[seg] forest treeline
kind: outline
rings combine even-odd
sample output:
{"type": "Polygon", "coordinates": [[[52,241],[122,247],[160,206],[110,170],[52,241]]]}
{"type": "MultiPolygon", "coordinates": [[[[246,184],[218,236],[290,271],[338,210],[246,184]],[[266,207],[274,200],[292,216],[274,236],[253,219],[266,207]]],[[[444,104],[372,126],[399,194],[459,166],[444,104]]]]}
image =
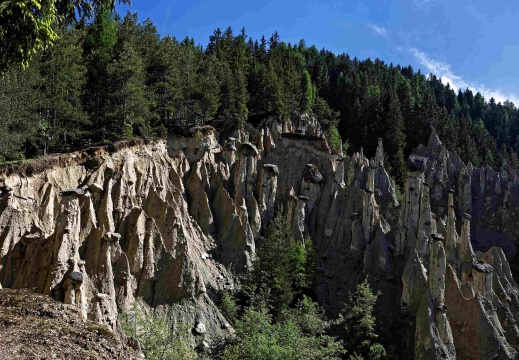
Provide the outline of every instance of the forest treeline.
{"type": "MultiPolygon", "coordinates": [[[[136,136],[147,137],[164,135],[181,120],[202,120],[219,128],[241,127],[272,114],[284,121],[305,112],[314,113],[329,134],[339,134],[355,151],[363,147],[366,154],[373,156],[378,137],[383,138],[392,174],[400,183],[405,177],[405,156],[420,143],[426,143],[432,125],[449,149],[458,152],[464,161],[470,161],[475,165],[489,165],[498,169],[505,163],[508,171],[515,172],[518,165],[516,152],[519,148],[519,111],[512,102],[498,103],[468,89],[456,92],[433,74],[427,76],[409,66],[403,67],[369,59],[361,61],[346,54],[337,55],[329,51],[306,45],[303,39],[297,44],[284,43],[277,32],[267,38],[255,39],[248,37],[244,29],[236,33],[231,28],[215,30],[204,47],[189,38],[181,40],[168,36],[161,37],[150,19],[139,24],[136,14],[128,13],[123,19],[115,13],[101,10],[91,22],[83,22],[58,30],[59,38],[53,46],[35,56],[27,69],[10,68],[0,80],[0,161],[18,160],[48,153],[61,152],[136,136]]],[[[334,139],[333,146],[341,146],[334,139]]]]}

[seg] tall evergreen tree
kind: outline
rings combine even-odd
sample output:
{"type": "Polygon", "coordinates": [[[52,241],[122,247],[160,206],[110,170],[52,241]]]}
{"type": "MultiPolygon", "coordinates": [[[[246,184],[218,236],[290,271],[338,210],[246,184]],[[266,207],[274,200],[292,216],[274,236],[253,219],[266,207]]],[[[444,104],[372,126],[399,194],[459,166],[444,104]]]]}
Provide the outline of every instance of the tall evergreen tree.
{"type": "Polygon", "coordinates": [[[386,147],[391,158],[391,162],[392,172],[398,184],[403,185],[406,177],[406,170],[405,153],[406,137],[404,132],[405,126],[400,104],[397,94],[393,93],[390,98],[389,109],[386,119],[386,147]]]}
{"type": "Polygon", "coordinates": [[[37,114],[38,104],[38,92],[35,91],[39,82],[36,66],[32,65],[28,70],[24,71],[18,68],[10,68],[0,80],[0,163],[6,160],[12,160],[21,159],[28,155],[32,155],[33,151],[41,149],[28,149],[27,146],[35,136],[38,130],[45,126],[43,118],[37,114]]]}
{"type": "Polygon", "coordinates": [[[303,111],[308,111],[312,108],[314,99],[314,88],[309,74],[307,70],[304,70],[302,74],[301,80],[301,84],[303,95],[301,103],[301,107],[303,111]]]}
{"type": "Polygon", "coordinates": [[[44,154],[48,151],[66,151],[78,146],[83,145],[82,138],[88,128],[88,118],[82,108],[82,102],[83,88],[86,82],[86,67],[83,63],[83,57],[82,38],[84,34],[81,30],[63,29],[59,39],[55,46],[44,52],[40,63],[39,70],[41,77],[40,87],[41,95],[41,100],[39,104],[39,111],[43,117],[42,124],[45,128],[41,140],[44,154]]]}
{"type": "Polygon", "coordinates": [[[145,74],[143,61],[140,55],[131,41],[123,41],[120,51],[116,58],[107,68],[108,81],[110,85],[109,90],[107,117],[108,122],[104,125],[111,138],[129,138],[135,135],[149,135],[148,124],[149,116],[149,102],[145,95],[145,74]]]}

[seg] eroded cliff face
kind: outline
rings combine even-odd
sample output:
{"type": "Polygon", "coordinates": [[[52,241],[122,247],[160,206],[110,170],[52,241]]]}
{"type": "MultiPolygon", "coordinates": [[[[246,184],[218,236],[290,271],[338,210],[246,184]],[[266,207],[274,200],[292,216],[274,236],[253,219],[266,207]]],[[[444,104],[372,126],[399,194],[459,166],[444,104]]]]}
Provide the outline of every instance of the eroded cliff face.
{"type": "Polygon", "coordinates": [[[0,281],[3,287],[30,288],[81,308],[83,315],[115,328],[118,308],[129,309],[137,297],[153,307],[167,306],[188,299],[197,306],[197,311],[190,312],[185,321],[204,323],[206,327],[218,332],[226,331],[225,321],[207,294],[208,289],[218,291],[232,284],[232,278],[225,267],[211,258],[211,254],[217,246],[190,214],[184,180],[191,166],[184,153],[171,159],[164,141],[150,145],[128,148],[109,154],[102,149],[71,155],[77,157],[74,163],[66,167],[50,169],[26,178],[16,175],[3,178],[0,223],[0,281]]]}
{"type": "Polygon", "coordinates": [[[482,246],[473,247],[474,221],[489,231],[500,231],[511,239],[514,234],[512,227],[503,228],[483,215],[492,212],[498,187],[511,208],[517,207],[514,179],[507,179],[507,186],[491,171],[464,166],[455,154],[447,152],[433,133],[428,147],[419,147],[411,159],[403,204],[397,201],[394,183],[384,168],[383,144],[380,140],[374,159],[368,159],[362,152],[349,156],[332,152],[322,138],[317,121],[304,116],[295,123],[282,124],[271,118],[263,122],[260,133],[253,136],[240,131],[225,135],[206,127],[192,129],[190,136],[171,136],[168,140],[111,151],[99,148],[72,154],[68,166],[51,168],[25,178],[17,174],[3,177],[0,199],[0,283],[3,287],[30,288],[79,307],[84,315],[115,328],[118,309],[129,309],[138,298],[165,314],[169,319],[193,325],[193,345],[234,332],[213,301],[218,293],[234,288],[234,274],[247,270],[251,265],[259,239],[275,212],[283,208],[297,239],[312,238],[318,255],[317,299],[331,315],[338,313],[353,287],[368,275],[376,290],[382,290],[377,316],[385,333],[393,333],[400,343],[404,356],[427,359],[454,358],[514,358],[518,332],[515,324],[519,308],[519,289],[512,278],[504,252],[496,246],[481,254],[482,246]],[[486,213],[478,212],[483,197],[486,213]]]}
{"type": "MultiPolygon", "coordinates": [[[[409,342],[414,344],[414,358],[421,359],[439,358],[480,359],[513,359],[518,356],[516,351],[519,332],[516,325],[519,289],[512,277],[503,249],[492,246],[492,238],[480,244],[480,248],[486,246],[486,252],[474,251],[474,237],[471,233],[474,215],[481,226],[493,227],[495,218],[486,219],[481,212],[483,207],[486,213],[500,211],[501,207],[489,201],[495,194],[495,188],[500,186],[500,181],[490,182],[490,186],[477,184],[478,195],[472,195],[472,176],[485,177],[481,175],[487,172],[492,177],[495,172],[463,165],[457,155],[447,151],[433,131],[427,148],[419,147],[409,159],[409,175],[406,186],[405,196],[395,241],[397,258],[407,259],[402,278],[403,289],[401,300],[401,309],[409,318],[410,328],[416,327],[414,334],[409,333],[409,342]],[[488,199],[486,204],[479,203],[481,197],[488,199]]],[[[504,233],[509,233],[510,226],[498,229],[504,233]]],[[[510,179],[508,188],[517,180],[510,179]]]]}

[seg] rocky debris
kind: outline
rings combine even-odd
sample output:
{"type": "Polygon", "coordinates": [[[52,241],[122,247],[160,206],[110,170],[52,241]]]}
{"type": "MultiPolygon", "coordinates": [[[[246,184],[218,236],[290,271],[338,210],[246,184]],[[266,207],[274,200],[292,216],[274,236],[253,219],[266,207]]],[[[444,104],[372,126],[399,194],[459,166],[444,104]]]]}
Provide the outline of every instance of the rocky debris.
{"type": "Polygon", "coordinates": [[[110,296],[108,294],[98,293],[97,292],[96,297],[97,299],[101,301],[106,299],[110,296]]]}
{"type": "Polygon", "coordinates": [[[491,266],[488,264],[484,263],[474,262],[472,265],[473,268],[477,271],[483,273],[491,273],[493,270],[492,266],[491,266]]]}
{"type": "Polygon", "coordinates": [[[74,283],[79,285],[83,283],[83,275],[81,272],[73,271],[68,276],[69,279],[74,283]]]}
{"type": "Polygon", "coordinates": [[[195,328],[196,333],[199,334],[205,334],[207,330],[206,331],[206,327],[204,323],[198,323],[195,328]]]}
{"type": "Polygon", "coordinates": [[[304,179],[309,182],[316,184],[322,183],[324,181],[323,177],[316,166],[313,164],[308,164],[306,165],[307,169],[304,175],[304,179]]]}
{"type": "Polygon", "coordinates": [[[195,126],[190,128],[186,131],[186,135],[189,136],[193,137],[194,136],[198,133],[200,133],[204,136],[210,135],[214,133],[215,129],[212,126],[208,125],[204,125],[200,126],[195,126]]]}
{"type": "Polygon", "coordinates": [[[2,336],[0,343],[0,353],[3,359],[52,359],[56,358],[79,359],[144,359],[144,355],[140,351],[139,345],[127,338],[112,332],[111,330],[95,322],[83,319],[80,311],[76,308],[56,301],[47,296],[33,293],[27,290],[1,289],[0,294],[0,332],[2,336]]]}
{"type": "Polygon", "coordinates": [[[438,241],[443,241],[445,240],[442,234],[432,234],[430,235],[433,240],[438,241]]]}

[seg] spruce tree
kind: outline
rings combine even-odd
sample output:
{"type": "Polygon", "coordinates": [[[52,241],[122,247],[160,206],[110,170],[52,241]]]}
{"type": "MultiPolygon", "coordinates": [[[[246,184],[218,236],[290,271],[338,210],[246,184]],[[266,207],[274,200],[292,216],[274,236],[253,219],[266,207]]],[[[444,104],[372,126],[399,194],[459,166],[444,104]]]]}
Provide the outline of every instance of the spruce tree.
{"type": "Polygon", "coordinates": [[[18,68],[10,68],[0,80],[0,163],[6,160],[17,160],[25,158],[26,154],[30,156],[38,152],[43,153],[44,149],[39,149],[35,148],[33,152],[25,147],[33,140],[39,127],[43,124],[44,119],[37,114],[38,104],[38,93],[34,91],[38,84],[38,76],[36,67],[33,65],[24,71],[18,68]]]}
{"type": "Polygon", "coordinates": [[[384,358],[386,352],[383,346],[377,342],[378,336],[375,330],[376,326],[376,319],[373,313],[375,304],[381,292],[373,293],[367,278],[362,283],[358,284],[353,294],[350,294],[348,301],[344,307],[339,323],[343,325],[345,332],[345,340],[346,348],[350,354],[350,359],[366,359],[374,360],[384,358]]]}
{"type": "Polygon", "coordinates": [[[304,112],[307,112],[312,108],[313,104],[314,95],[314,91],[311,79],[309,74],[307,70],[304,70],[301,76],[301,82],[303,97],[302,95],[301,107],[304,112]]]}
{"type": "Polygon", "coordinates": [[[390,98],[389,109],[386,119],[386,147],[390,156],[391,160],[392,174],[395,178],[398,184],[403,185],[406,177],[406,166],[404,153],[406,142],[404,119],[402,115],[399,101],[397,96],[394,92],[390,98]]]}
{"type": "Polygon", "coordinates": [[[86,67],[83,62],[82,38],[85,34],[81,31],[73,29],[63,29],[55,46],[44,52],[38,68],[41,76],[39,89],[41,98],[39,105],[39,111],[43,118],[45,129],[40,140],[45,153],[49,151],[61,152],[70,150],[75,147],[83,145],[82,141],[88,129],[88,118],[82,107],[81,99],[83,94],[83,88],[86,82],[86,67]]]}
{"type": "Polygon", "coordinates": [[[147,123],[149,116],[149,103],[145,96],[145,78],[144,65],[140,55],[131,41],[123,41],[118,57],[107,68],[107,72],[109,84],[109,92],[106,129],[113,139],[124,138],[131,138],[134,134],[143,135],[148,135],[147,123]]]}

